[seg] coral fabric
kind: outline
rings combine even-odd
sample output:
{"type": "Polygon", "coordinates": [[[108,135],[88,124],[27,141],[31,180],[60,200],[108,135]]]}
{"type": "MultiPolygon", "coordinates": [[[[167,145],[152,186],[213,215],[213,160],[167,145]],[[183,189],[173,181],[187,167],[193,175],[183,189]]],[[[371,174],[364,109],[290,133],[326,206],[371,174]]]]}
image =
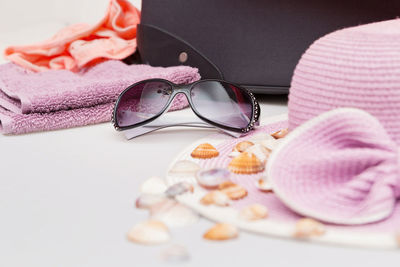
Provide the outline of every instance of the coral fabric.
{"type": "MultiPolygon", "coordinates": [[[[4,64],[0,66],[0,121],[1,131],[6,134],[16,134],[73,127],[108,121],[110,121],[114,102],[120,93],[128,86],[139,81],[152,78],[163,78],[179,84],[189,83],[200,79],[197,69],[185,66],[170,67],[166,68],[160,67],[153,67],[146,65],[127,65],[120,61],[110,60],[83,69],[78,72],[72,72],[68,70],[53,70],[39,73],[27,70],[13,63],[4,64]]],[[[172,110],[181,109],[187,105],[187,99],[183,96],[178,96],[172,106],[172,110]]]]}
{"type": "Polygon", "coordinates": [[[91,25],[82,23],[69,26],[61,30],[50,39],[39,44],[22,46],[11,46],[5,49],[5,58],[27,69],[35,71],[45,71],[51,69],[66,69],[75,71],[93,61],[97,59],[123,59],[134,53],[136,49],[136,26],[140,20],[140,13],[129,1],[123,0],[111,0],[105,15],[96,25],[91,25]]]}
{"type": "Polygon", "coordinates": [[[396,201],[400,195],[400,184],[398,150],[397,145],[393,142],[377,119],[362,110],[342,108],[330,111],[315,118],[295,129],[272,155],[269,162],[268,177],[277,196],[289,207],[300,214],[333,223],[342,224],[361,224],[375,222],[386,218],[392,214],[396,201]]]}
{"type": "Polygon", "coordinates": [[[316,41],[304,54],[296,67],[292,81],[289,98],[289,129],[294,129],[306,121],[324,112],[341,107],[352,107],[362,109],[377,117],[396,143],[400,144],[400,19],[393,20],[376,23],[340,30],[327,35],[316,41]]]}

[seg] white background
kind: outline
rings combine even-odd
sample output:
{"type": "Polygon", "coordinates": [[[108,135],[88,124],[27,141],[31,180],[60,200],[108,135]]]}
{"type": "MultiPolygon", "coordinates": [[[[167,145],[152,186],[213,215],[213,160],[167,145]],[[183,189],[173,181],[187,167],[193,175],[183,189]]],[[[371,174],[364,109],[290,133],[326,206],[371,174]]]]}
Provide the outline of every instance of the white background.
{"type": "MultiPolygon", "coordinates": [[[[185,129],[174,128],[153,133],[128,142],[107,123],[99,125],[58,131],[17,136],[0,136],[0,267],[23,267],[88,266],[92,267],[115,266],[156,266],[163,264],[158,255],[165,246],[149,247],[136,245],[127,241],[125,235],[131,226],[147,217],[146,212],[134,209],[133,205],[140,183],[147,178],[154,175],[162,177],[172,158],[189,144],[215,131],[211,130],[185,129]]],[[[186,245],[192,260],[179,266],[333,266],[399,266],[400,256],[399,251],[379,251],[318,245],[264,237],[241,233],[237,240],[220,243],[205,242],[201,236],[212,223],[202,219],[199,223],[187,228],[173,230],[173,243],[186,245]]],[[[9,1],[1,0],[0,5],[0,49],[9,44],[28,44],[48,38],[59,28],[74,22],[94,22],[102,16],[108,1],[58,0],[31,0],[9,1]]],[[[261,97],[263,116],[286,112],[286,97],[261,97]]],[[[178,112],[190,116],[190,110],[178,112]]],[[[139,6],[140,1],[131,1],[139,6]]]]}

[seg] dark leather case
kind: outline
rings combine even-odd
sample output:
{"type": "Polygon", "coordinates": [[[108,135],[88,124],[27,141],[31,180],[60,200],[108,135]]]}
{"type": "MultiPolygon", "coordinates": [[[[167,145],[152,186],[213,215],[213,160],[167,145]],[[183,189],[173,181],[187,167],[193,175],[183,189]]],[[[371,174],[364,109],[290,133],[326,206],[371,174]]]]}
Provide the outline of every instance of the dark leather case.
{"type": "Polygon", "coordinates": [[[202,78],[221,78],[241,85],[257,93],[281,94],[287,93],[295,66],[303,53],[314,40],[330,32],[346,27],[394,18],[400,15],[400,0],[252,0],[142,0],[142,16],[137,35],[138,48],[142,62],[159,66],[189,65],[199,68],[202,78]]]}

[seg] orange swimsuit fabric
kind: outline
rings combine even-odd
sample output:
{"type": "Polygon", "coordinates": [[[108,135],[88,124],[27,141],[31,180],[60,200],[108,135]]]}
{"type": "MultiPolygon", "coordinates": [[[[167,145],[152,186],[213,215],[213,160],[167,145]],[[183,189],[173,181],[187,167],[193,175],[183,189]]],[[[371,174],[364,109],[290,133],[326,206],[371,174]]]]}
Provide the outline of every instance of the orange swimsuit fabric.
{"type": "Polygon", "coordinates": [[[73,71],[76,71],[92,62],[96,62],[103,59],[123,59],[136,52],[136,27],[140,20],[140,11],[126,0],[110,0],[105,16],[95,25],[81,23],[68,26],[62,29],[51,38],[38,44],[21,46],[11,46],[5,49],[4,54],[5,58],[27,69],[39,72],[49,70],[65,69],[73,71]]]}

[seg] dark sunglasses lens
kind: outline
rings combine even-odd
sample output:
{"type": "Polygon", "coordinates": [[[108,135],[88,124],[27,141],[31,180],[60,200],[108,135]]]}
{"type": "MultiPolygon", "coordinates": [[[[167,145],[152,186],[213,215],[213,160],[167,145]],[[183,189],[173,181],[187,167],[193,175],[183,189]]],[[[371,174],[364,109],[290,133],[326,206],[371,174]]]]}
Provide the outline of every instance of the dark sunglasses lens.
{"type": "Polygon", "coordinates": [[[139,83],[128,90],[121,96],[116,109],[116,122],[119,127],[133,126],[134,125],[145,121],[154,117],[162,112],[165,108],[172,92],[172,87],[168,83],[161,81],[149,81],[147,82],[139,83]]]}
{"type": "Polygon", "coordinates": [[[194,85],[191,91],[191,96],[194,108],[201,116],[213,122],[221,125],[238,129],[244,128],[248,126],[251,120],[253,107],[251,97],[246,91],[228,83],[216,81],[205,81],[194,85]]]}

